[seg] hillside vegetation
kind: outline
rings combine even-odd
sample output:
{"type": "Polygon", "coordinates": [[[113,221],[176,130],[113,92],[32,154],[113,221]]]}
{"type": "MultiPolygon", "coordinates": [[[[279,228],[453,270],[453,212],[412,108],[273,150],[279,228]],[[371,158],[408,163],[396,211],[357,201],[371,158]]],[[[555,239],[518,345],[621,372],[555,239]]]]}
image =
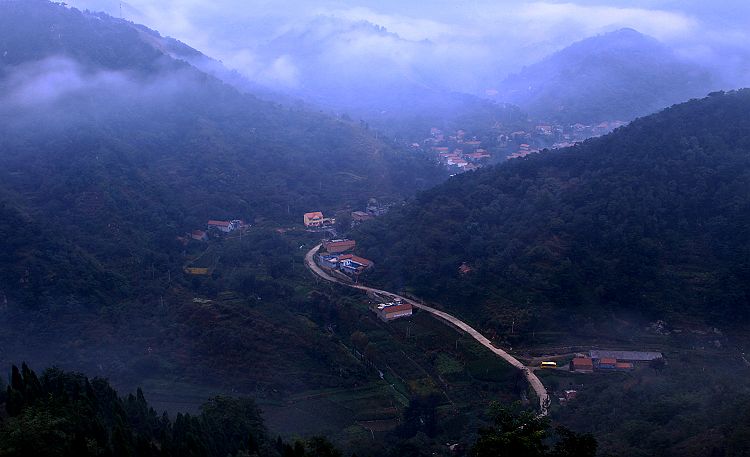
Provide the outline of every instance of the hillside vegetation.
{"type": "MultiPolygon", "coordinates": [[[[0,198],[6,206],[22,212],[33,235],[24,241],[29,249],[14,249],[18,260],[40,266],[27,272],[37,294],[64,294],[77,287],[64,279],[47,280],[65,267],[55,255],[38,256],[40,238],[54,233],[58,240],[96,261],[85,275],[95,279],[96,268],[132,280],[146,264],[163,271],[175,264],[175,237],[190,229],[203,228],[208,219],[270,220],[279,223],[298,222],[304,212],[321,209],[327,212],[349,204],[362,204],[369,197],[402,198],[441,179],[441,172],[425,161],[398,153],[358,126],[315,113],[290,109],[245,95],[169,55],[168,48],[177,48],[185,55],[185,46],[161,39],[156,32],[108,16],[82,12],[42,0],[24,1],[0,1],[0,198]]],[[[16,267],[2,277],[0,288],[15,296],[20,277],[16,267]]],[[[105,290],[105,283],[90,282],[91,289],[105,290]]]]}
{"type": "Polygon", "coordinates": [[[0,402],[6,413],[0,421],[0,454],[8,456],[141,456],[217,456],[299,456],[334,457],[342,454],[322,437],[288,443],[270,438],[259,409],[252,400],[245,398],[213,397],[203,405],[199,414],[177,414],[173,420],[166,413],[158,414],[147,402],[142,391],[122,397],[103,378],[90,379],[81,374],[48,368],[40,378],[24,364],[21,369],[13,366],[8,389],[0,394],[0,402]]]}
{"type": "Polygon", "coordinates": [[[570,148],[455,177],[444,184],[419,195],[415,201],[386,218],[362,226],[356,236],[364,253],[378,264],[377,278],[384,283],[412,290],[415,294],[469,314],[479,321],[505,330],[511,321],[551,325],[550,316],[572,325],[577,316],[637,315],[650,318],[696,318],[726,324],[747,322],[750,310],[750,122],[750,91],[742,90],[686,103],[637,121],[605,137],[570,148]],[[458,271],[464,261],[472,270],[464,275],[458,271]]]}

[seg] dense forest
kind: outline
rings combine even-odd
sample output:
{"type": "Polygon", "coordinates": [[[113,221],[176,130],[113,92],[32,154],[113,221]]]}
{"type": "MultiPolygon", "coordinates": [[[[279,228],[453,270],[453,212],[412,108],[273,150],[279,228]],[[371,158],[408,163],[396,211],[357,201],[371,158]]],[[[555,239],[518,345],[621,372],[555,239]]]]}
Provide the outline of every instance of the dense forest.
{"type": "MultiPolygon", "coordinates": [[[[19,281],[28,279],[37,294],[66,294],[78,287],[64,278],[47,279],[65,268],[61,255],[38,255],[44,237],[54,233],[61,250],[80,251],[95,261],[84,276],[92,279],[90,289],[105,290],[105,284],[95,282],[102,270],[131,280],[146,260],[162,271],[174,263],[175,237],[190,229],[203,228],[208,219],[236,218],[250,221],[298,222],[305,211],[328,210],[364,203],[369,197],[403,198],[442,179],[442,172],[426,161],[399,152],[379,141],[355,121],[338,120],[318,113],[287,108],[248,96],[172,57],[168,50],[178,48],[183,56],[187,47],[161,38],[154,31],[106,16],[89,13],[41,0],[1,2],[0,7],[0,196],[6,211],[20,212],[26,221],[22,234],[34,233],[24,240],[12,237],[11,255],[16,257],[16,270],[1,278],[7,294],[14,295],[19,281]],[[39,268],[23,268],[25,262],[39,268]]],[[[5,230],[21,230],[9,223],[5,230]]]]}
{"type": "Polygon", "coordinates": [[[609,135],[565,150],[553,151],[454,177],[385,217],[363,224],[354,232],[360,251],[378,265],[367,280],[393,290],[401,290],[442,306],[474,324],[499,345],[522,354],[543,354],[549,347],[577,353],[587,347],[657,348],[666,354],[666,366],[642,367],[630,373],[588,376],[562,372],[539,374],[550,392],[578,388],[578,399],[552,407],[552,418],[576,430],[593,433],[599,443],[599,456],[726,456],[743,455],[747,448],[747,406],[750,393],[746,365],[750,256],[750,90],[710,95],[635,121],[609,135]],[[653,331],[653,322],[657,320],[668,329],[653,331]]]}
{"type": "Polygon", "coordinates": [[[690,102],[638,120],[612,134],[569,149],[556,151],[459,176],[418,196],[415,201],[387,217],[362,226],[355,235],[365,254],[379,265],[375,278],[392,286],[409,289],[418,296],[437,301],[468,314],[487,326],[504,329],[512,318],[518,326],[538,322],[546,315],[572,325],[577,317],[616,313],[666,319],[696,317],[720,324],[747,323],[750,276],[750,154],[749,90],[729,93],[717,93],[705,99],[690,102]],[[465,263],[469,270],[458,270],[465,263]]]}
{"type": "MultiPolygon", "coordinates": [[[[310,293],[315,284],[302,267],[299,249],[322,236],[302,231],[302,213],[320,209],[328,214],[361,206],[372,196],[396,202],[443,179],[445,173],[426,161],[408,156],[386,144],[357,120],[334,118],[318,112],[273,104],[242,93],[182,61],[196,51],[139,25],[41,0],[0,2],[0,320],[0,358],[6,366],[17,356],[36,368],[54,365],[107,377],[119,388],[148,387],[161,408],[194,411],[203,398],[220,393],[250,395],[273,406],[276,417],[300,406],[284,403],[291,394],[326,389],[354,389],[374,376],[324,325],[309,318],[321,306],[310,293]],[[205,229],[208,218],[245,220],[254,227],[236,239],[212,238],[210,243],[177,239],[190,230],[205,229]],[[212,274],[198,278],[183,273],[183,266],[195,261],[207,262],[212,274]]],[[[288,434],[298,423],[277,419],[288,434]]],[[[316,430],[330,430],[330,420],[315,423],[316,430]]]]}
{"type": "Polygon", "coordinates": [[[693,97],[702,97],[719,85],[709,70],[688,62],[678,56],[665,45],[632,29],[622,29],[617,31],[584,40],[555,53],[540,62],[524,68],[518,73],[507,78],[500,86],[499,99],[519,105],[531,115],[541,119],[572,123],[592,123],[615,120],[628,121],[638,116],[646,115],[693,97]]]}
{"type": "MultiPolygon", "coordinates": [[[[322,436],[286,442],[279,437],[274,440],[265,425],[261,411],[251,399],[216,396],[203,403],[198,414],[178,414],[172,420],[167,413],[159,414],[149,404],[142,390],[120,397],[105,379],[97,378],[91,379],[81,374],[49,368],[40,377],[24,363],[20,369],[13,365],[8,385],[0,393],[0,405],[4,410],[0,417],[0,453],[5,456],[129,456],[282,457],[341,457],[343,453],[322,436]]],[[[549,421],[517,408],[503,408],[496,404],[491,407],[492,422],[482,429],[476,442],[471,449],[471,455],[478,457],[517,456],[591,457],[595,455],[597,444],[591,435],[580,435],[561,427],[552,430],[549,421]]],[[[403,457],[436,455],[427,449],[421,449],[413,443],[391,443],[388,455],[403,457]]]]}
{"type": "Polygon", "coordinates": [[[141,389],[122,398],[103,378],[90,379],[81,374],[63,371],[55,368],[46,370],[40,377],[23,363],[21,370],[13,365],[9,384],[0,397],[4,410],[0,422],[0,454],[8,456],[207,456],[225,457],[259,456],[332,457],[341,456],[341,452],[324,438],[319,437],[287,443],[270,437],[259,409],[251,399],[216,396],[202,406],[199,414],[177,414],[173,420],[165,413],[160,415],[148,404],[141,389]]]}

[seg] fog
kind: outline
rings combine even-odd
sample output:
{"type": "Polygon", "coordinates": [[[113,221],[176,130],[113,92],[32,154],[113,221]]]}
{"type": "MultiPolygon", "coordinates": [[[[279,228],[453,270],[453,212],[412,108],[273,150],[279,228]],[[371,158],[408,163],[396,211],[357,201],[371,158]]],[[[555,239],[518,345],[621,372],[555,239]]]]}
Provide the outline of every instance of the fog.
{"type": "Polygon", "coordinates": [[[721,6],[698,1],[643,0],[637,1],[520,2],[479,0],[457,3],[438,0],[427,2],[375,2],[370,0],[307,2],[295,0],[242,2],[238,0],[219,0],[215,2],[134,0],[121,4],[113,0],[72,0],[71,6],[103,11],[149,26],[178,39],[218,59],[256,84],[317,102],[348,105],[355,98],[366,98],[370,91],[398,92],[393,86],[426,88],[480,95],[497,88],[507,76],[581,39],[626,27],[633,28],[664,43],[685,59],[712,68],[727,89],[748,84],[750,64],[749,33],[745,28],[750,18],[750,6],[744,1],[721,2],[721,6]]]}
{"type": "Polygon", "coordinates": [[[168,108],[185,95],[196,89],[200,83],[197,72],[188,67],[144,75],[133,72],[91,69],[68,57],[55,56],[43,60],[4,68],[5,77],[0,84],[0,115],[4,121],[3,128],[9,131],[23,131],[31,125],[36,136],[45,133],[56,133],[63,129],[78,125],[101,123],[114,120],[136,119],[129,110],[136,109],[145,112],[168,108]]]}

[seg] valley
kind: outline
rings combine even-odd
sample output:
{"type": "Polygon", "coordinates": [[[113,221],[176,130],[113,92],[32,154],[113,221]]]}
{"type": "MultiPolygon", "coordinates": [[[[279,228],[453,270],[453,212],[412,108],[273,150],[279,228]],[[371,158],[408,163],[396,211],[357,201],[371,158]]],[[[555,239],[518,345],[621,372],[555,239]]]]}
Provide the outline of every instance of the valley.
{"type": "Polygon", "coordinates": [[[138,0],[112,7],[101,1],[0,0],[0,366],[0,456],[254,457],[741,457],[750,449],[750,135],[750,90],[742,69],[750,68],[750,53],[704,30],[713,19],[671,6],[598,9],[580,2],[562,5],[461,5],[338,2],[245,4],[177,5],[138,0]]]}

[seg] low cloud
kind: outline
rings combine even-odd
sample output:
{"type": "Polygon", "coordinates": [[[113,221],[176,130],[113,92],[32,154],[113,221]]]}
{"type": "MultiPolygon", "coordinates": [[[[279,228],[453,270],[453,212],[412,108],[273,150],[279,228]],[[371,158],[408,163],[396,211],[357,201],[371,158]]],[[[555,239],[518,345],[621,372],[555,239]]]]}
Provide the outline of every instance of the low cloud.
{"type": "MultiPolygon", "coordinates": [[[[401,74],[451,90],[481,93],[521,67],[532,63],[578,40],[624,27],[633,28],[671,45],[684,56],[713,65],[729,62],[738,62],[730,73],[740,73],[748,49],[742,18],[728,18],[722,28],[709,21],[704,3],[691,0],[678,4],[665,0],[642,2],[646,7],[633,7],[626,0],[607,0],[593,4],[586,2],[476,0],[458,4],[444,0],[417,2],[364,0],[309,2],[298,0],[258,0],[250,3],[239,0],[219,0],[209,3],[199,0],[130,0],[125,12],[126,18],[149,26],[186,42],[257,82],[281,90],[303,90],[311,85],[319,86],[327,79],[332,87],[348,83],[341,75],[372,75],[373,80],[401,74]],[[293,45],[283,45],[284,37],[298,39],[293,45]]],[[[118,15],[117,2],[106,0],[70,0],[74,6],[102,9],[118,15]]],[[[738,10],[740,16],[750,11],[746,8],[738,10]]]]}
{"type": "Polygon", "coordinates": [[[13,126],[17,127],[32,126],[34,131],[65,129],[75,125],[101,121],[111,117],[120,118],[121,114],[135,107],[139,109],[163,109],[173,103],[178,103],[182,96],[194,92],[196,85],[201,84],[196,72],[190,70],[166,71],[147,76],[118,71],[91,70],[77,62],[66,57],[51,57],[43,60],[3,69],[4,76],[0,80],[0,115],[6,127],[13,126]]]}
{"type": "Polygon", "coordinates": [[[88,73],[77,63],[69,59],[60,57],[54,57],[39,61],[19,66],[10,70],[5,82],[6,94],[3,103],[25,107],[54,104],[68,96],[105,89],[120,88],[128,85],[128,79],[123,73],[103,71],[88,73]]]}

